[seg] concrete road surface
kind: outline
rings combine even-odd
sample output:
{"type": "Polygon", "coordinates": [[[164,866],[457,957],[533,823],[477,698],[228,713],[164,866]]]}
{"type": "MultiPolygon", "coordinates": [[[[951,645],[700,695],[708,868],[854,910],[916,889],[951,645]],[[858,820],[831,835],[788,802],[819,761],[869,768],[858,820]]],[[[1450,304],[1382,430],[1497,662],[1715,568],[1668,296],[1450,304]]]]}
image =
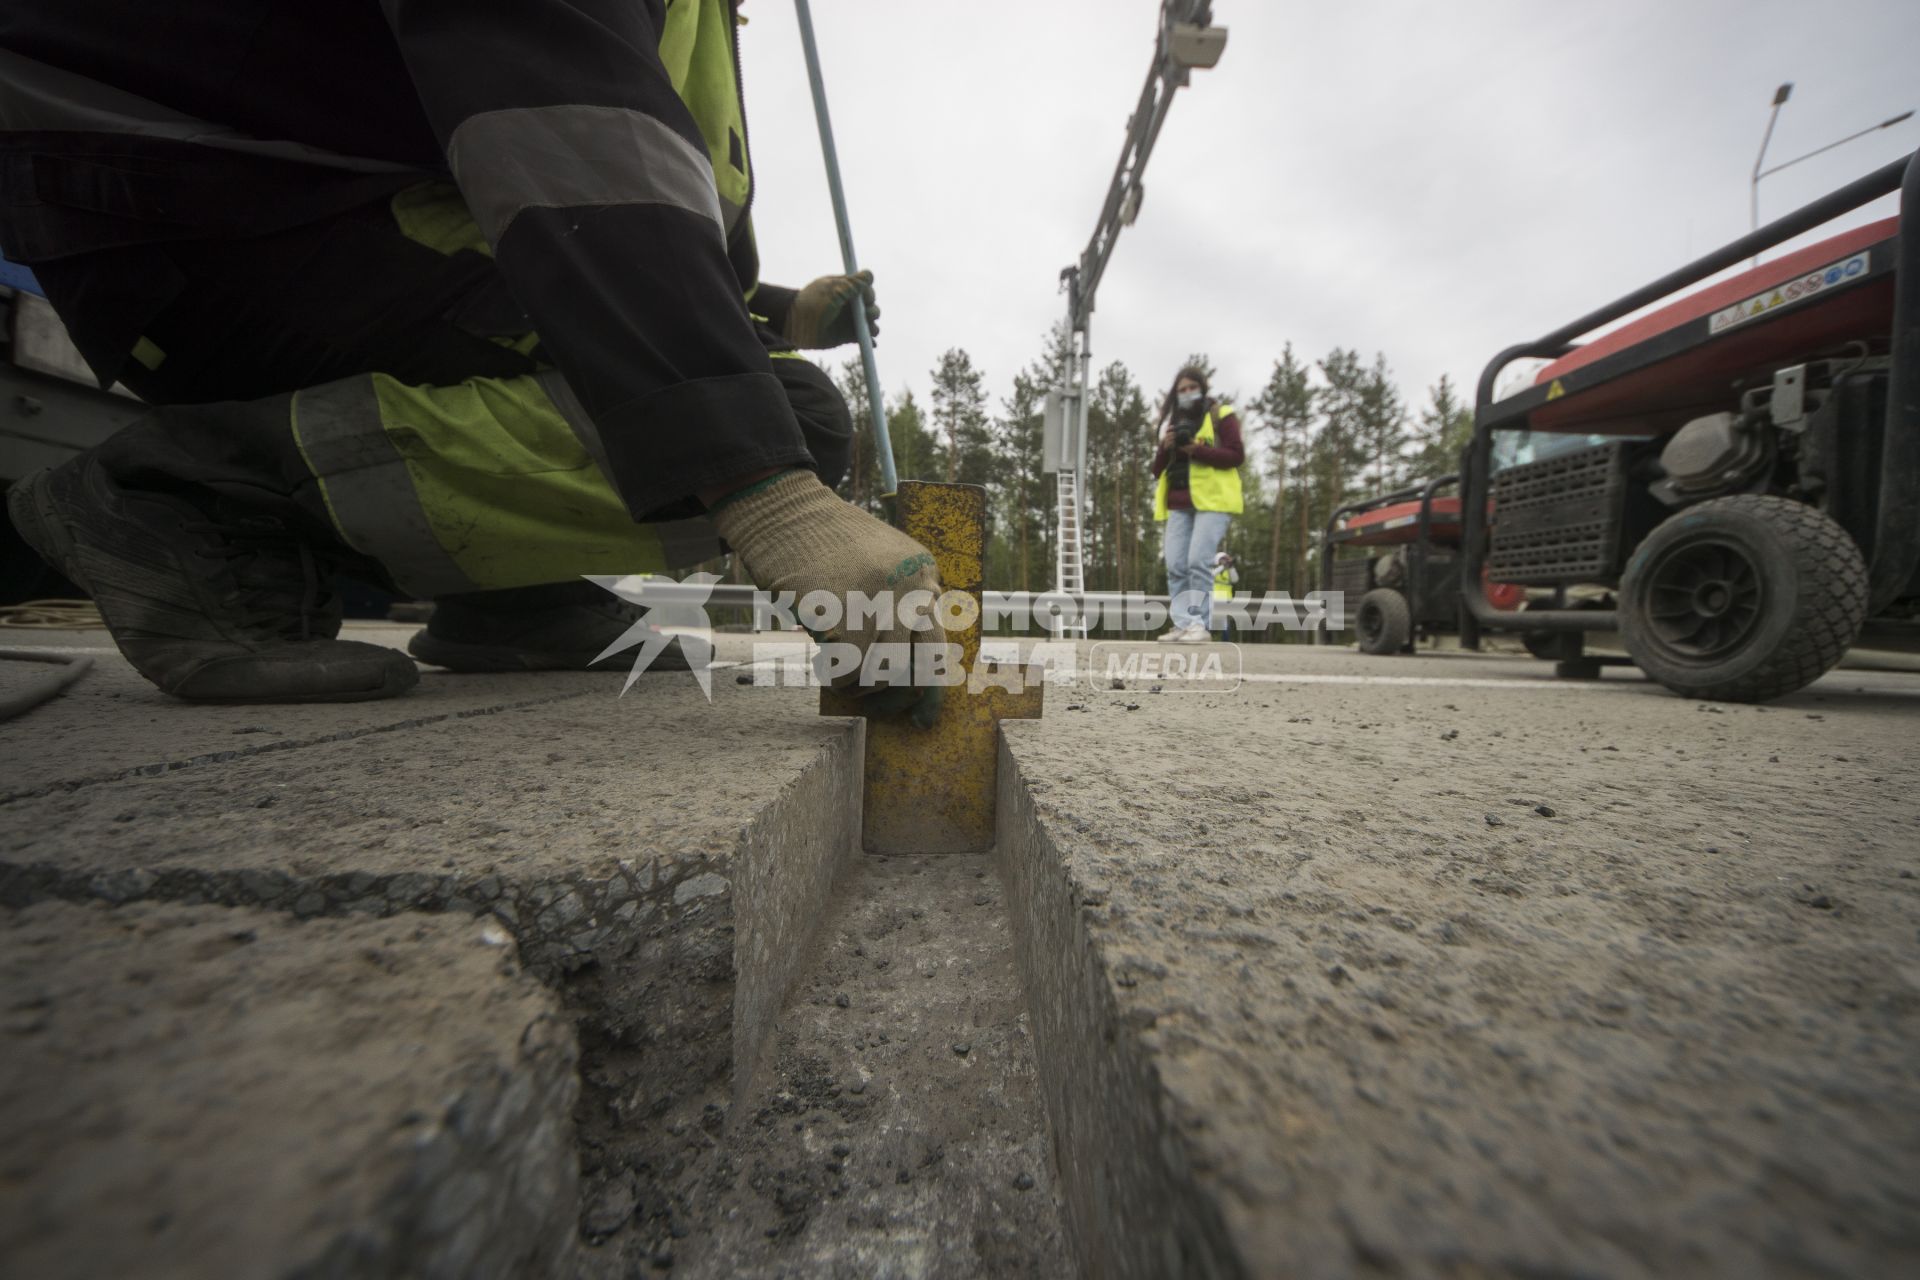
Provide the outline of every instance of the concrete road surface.
{"type": "MultiPolygon", "coordinates": [[[[65,696],[0,727],[0,964],[7,973],[0,1148],[9,1152],[0,1224],[0,1255],[30,1248],[38,1275],[88,1275],[131,1255],[184,1274],[244,1220],[251,1276],[347,1264],[355,1275],[683,1274],[1392,1276],[1893,1276],[1920,1268],[1920,675],[1873,659],[1763,708],[1679,700],[1624,667],[1571,683],[1529,658],[1446,653],[1387,659],[1300,645],[1219,649],[1201,681],[1165,669],[1167,647],[1081,645],[1039,719],[1003,730],[997,850],[966,865],[881,864],[858,853],[858,725],[817,716],[814,691],[779,684],[778,638],[721,635],[709,698],[686,672],[528,676],[460,677],[431,671],[401,700],[307,708],[183,706],[146,687],[96,631],[4,637],[94,655],[98,666],[65,696]],[[135,1049],[198,1088],[146,1092],[136,1114],[109,1106],[135,1049]],[[167,1180],[184,1157],[226,1169],[218,1197],[167,1180]],[[322,1063],[332,1085],[305,1105],[284,1086],[322,1063]],[[543,1215],[499,1216],[519,1185],[538,1185],[543,1215]],[[237,1060],[236,1111],[205,1121],[237,1060]],[[577,1181],[550,1173],[556,1141],[577,1155],[577,1181]],[[246,1058],[194,1063],[244,1035],[246,1058]]],[[[355,635],[403,645],[410,628],[373,625],[355,635]]]]}

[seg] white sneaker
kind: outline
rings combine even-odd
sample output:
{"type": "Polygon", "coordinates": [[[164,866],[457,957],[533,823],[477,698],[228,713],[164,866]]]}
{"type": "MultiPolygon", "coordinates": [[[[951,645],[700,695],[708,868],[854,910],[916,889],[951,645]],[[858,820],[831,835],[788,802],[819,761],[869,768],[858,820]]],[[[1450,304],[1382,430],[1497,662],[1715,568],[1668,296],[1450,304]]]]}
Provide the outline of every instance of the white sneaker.
{"type": "Polygon", "coordinates": [[[1184,642],[1184,638],[1192,628],[1175,626],[1155,638],[1157,643],[1168,644],[1184,642]]]}
{"type": "Polygon", "coordinates": [[[1207,628],[1200,624],[1193,624],[1174,637],[1173,643],[1192,644],[1202,644],[1211,642],[1211,634],[1207,628]]]}

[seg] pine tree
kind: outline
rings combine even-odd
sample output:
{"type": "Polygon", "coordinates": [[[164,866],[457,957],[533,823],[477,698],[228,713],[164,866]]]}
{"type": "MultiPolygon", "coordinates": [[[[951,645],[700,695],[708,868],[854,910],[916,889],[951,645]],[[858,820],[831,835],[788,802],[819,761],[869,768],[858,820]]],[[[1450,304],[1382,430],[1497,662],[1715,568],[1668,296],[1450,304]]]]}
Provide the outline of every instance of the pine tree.
{"type": "Polygon", "coordinates": [[[1364,455],[1371,470],[1371,492],[1381,495],[1396,488],[1403,482],[1407,466],[1405,451],[1410,439],[1407,429],[1405,402],[1393,381],[1383,354],[1377,352],[1375,361],[1362,380],[1359,410],[1364,455]]]}
{"type": "Polygon", "coordinates": [[[854,430],[853,450],[849,474],[842,487],[843,495],[851,502],[869,511],[879,511],[882,479],[871,420],[864,366],[860,358],[853,357],[842,364],[836,385],[847,404],[854,430]]]}
{"type": "Polygon", "coordinates": [[[994,467],[982,376],[964,349],[950,348],[933,371],[932,416],[934,429],[946,439],[945,480],[987,485],[993,477],[994,467]]]}
{"type": "Polygon", "coordinates": [[[1088,471],[1081,484],[1083,497],[1082,536],[1090,589],[1127,590],[1138,575],[1139,515],[1136,502],[1128,497],[1151,462],[1151,428],[1145,396],[1128,369],[1117,360],[1104,368],[1090,390],[1088,412],[1088,471]]]}
{"type": "Polygon", "coordinates": [[[1002,524],[1009,539],[1008,562],[998,581],[1017,581],[1019,590],[1033,590],[1036,544],[1042,557],[1051,542],[1049,524],[1051,487],[1042,471],[1043,459],[1044,401],[1054,376],[1037,362],[1014,377],[1012,392],[1002,403],[1002,414],[995,424],[995,446],[1002,461],[1002,492],[997,498],[1006,518],[1002,524]]]}
{"type": "MultiPolygon", "coordinates": [[[[1275,361],[1268,383],[1252,407],[1261,424],[1270,434],[1268,449],[1274,465],[1274,495],[1268,521],[1267,591],[1278,591],[1281,571],[1281,542],[1285,510],[1284,499],[1295,448],[1303,461],[1312,419],[1315,391],[1309,380],[1309,369],[1296,358],[1290,343],[1284,345],[1282,357],[1275,361]]],[[[1304,503],[1308,496],[1303,489],[1294,500],[1304,503]]]]}
{"type": "Polygon", "coordinates": [[[1315,437],[1312,464],[1319,490],[1316,503],[1323,518],[1345,501],[1352,473],[1363,456],[1362,429],[1362,406],[1366,373],[1355,350],[1336,348],[1317,364],[1325,384],[1317,395],[1321,425],[1315,437]]]}
{"type": "Polygon", "coordinates": [[[1460,465],[1460,454],[1472,438],[1474,418],[1472,406],[1461,401],[1448,376],[1443,373],[1438,384],[1429,389],[1430,404],[1421,411],[1417,441],[1419,449],[1414,462],[1416,476],[1423,480],[1457,472],[1460,465]]]}
{"type": "Polygon", "coordinates": [[[887,415],[889,435],[892,440],[899,479],[937,479],[941,451],[938,443],[926,430],[921,410],[909,388],[888,407],[887,415]]]}

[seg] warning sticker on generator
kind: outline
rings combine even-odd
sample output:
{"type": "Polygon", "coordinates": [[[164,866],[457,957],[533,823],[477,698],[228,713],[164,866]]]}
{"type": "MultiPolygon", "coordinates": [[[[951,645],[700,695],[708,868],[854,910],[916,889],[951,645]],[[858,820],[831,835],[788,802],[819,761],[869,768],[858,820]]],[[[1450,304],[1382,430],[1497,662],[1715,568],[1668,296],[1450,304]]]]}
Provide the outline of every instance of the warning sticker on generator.
{"type": "Polygon", "coordinates": [[[1869,252],[1862,251],[1846,259],[1776,286],[1713,314],[1709,321],[1709,334],[1716,334],[1865,275],[1869,265],[1869,252]]]}

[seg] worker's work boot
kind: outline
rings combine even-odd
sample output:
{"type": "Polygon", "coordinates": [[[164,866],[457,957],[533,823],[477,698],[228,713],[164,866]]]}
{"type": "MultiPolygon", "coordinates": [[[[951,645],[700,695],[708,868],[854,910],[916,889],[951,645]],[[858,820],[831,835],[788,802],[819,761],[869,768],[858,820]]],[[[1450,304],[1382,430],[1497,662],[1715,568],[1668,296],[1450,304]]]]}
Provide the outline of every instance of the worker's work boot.
{"type": "Polygon", "coordinates": [[[266,703],[365,700],[400,694],[418,681],[417,667],[405,655],[386,647],[337,639],[341,616],[330,559],[276,518],[209,497],[202,503],[175,494],[130,489],[115,482],[94,452],[16,482],[8,491],[9,512],[22,537],[55,568],[89,593],[124,657],[162,691],[187,700],[266,703]]]}
{"type": "MultiPolygon", "coordinates": [[[[408,649],[418,660],[459,672],[514,672],[548,670],[587,670],[614,643],[646,626],[645,611],[587,580],[438,597],[427,627],[413,636],[408,649]]],[[[687,662],[677,642],[660,651],[648,668],[686,670],[687,662]]],[[[623,664],[615,662],[603,669],[624,670],[623,664]]]]}

